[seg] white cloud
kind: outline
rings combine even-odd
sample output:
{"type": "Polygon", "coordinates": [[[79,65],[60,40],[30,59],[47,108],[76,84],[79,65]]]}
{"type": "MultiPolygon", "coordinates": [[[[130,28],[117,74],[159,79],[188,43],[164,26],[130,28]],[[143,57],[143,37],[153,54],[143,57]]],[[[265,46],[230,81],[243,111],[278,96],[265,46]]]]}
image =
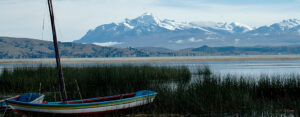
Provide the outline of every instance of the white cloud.
{"type": "Polygon", "coordinates": [[[175,41],[175,43],[179,44],[183,43],[183,40],[179,40],[175,41]]]}
{"type": "Polygon", "coordinates": [[[238,44],[240,40],[241,39],[234,39],[236,45],[237,44],[238,44]]]}
{"type": "Polygon", "coordinates": [[[206,40],[215,40],[216,38],[211,37],[207,37],[206,40]]]}
{"type": "MultiPolygon", "coordinates": [[[[134,18],[146,12],[150,12],[162,19],[173,19],[179,21],[206,21],[221,22],[225,21],[230,22],[235,21],[254,26],[261,25],[268,25],[275,22],[278,22],[284,19],[295,18],[300,18],[300,4],[283,4],[285,5],[277,4],[254,4],[246,5],[218,4],[211,2],[207,2],[207,0],[189,0],[185,1],[181,0],[54,0],[55,16],[56,16],[59,40],[62,41],[71,41],[80,39],[89,29],[93,29],[99,25],[114,22],[118,22],[122,21],[126,18],[134,18]]],[[[42,34],[42,22],[45,17],[45,24],[44,39],[51,40],[50,30],[50,26],[46,2],[46,0],[26,0],[26,2],[23,0],[0,0],[0,36],[10,36],[23,37],[36,38],[40,39],[42,34]]],[[[290,3],[288,0],[286,3],[290,3]]]]}
{"type": "Polygon", "coordinates": [[[101,46],[110,46],[122,44],[121,42],[106,42],[104,43],[93,43],[93,44],[101,46]]]}
{"type": "Polygon", "coordinates": [[[189,39],[188,40],[188,41],[193,42],[200,42],[204,40],[200,39],[196,39],[193,37],[189,39]]]}

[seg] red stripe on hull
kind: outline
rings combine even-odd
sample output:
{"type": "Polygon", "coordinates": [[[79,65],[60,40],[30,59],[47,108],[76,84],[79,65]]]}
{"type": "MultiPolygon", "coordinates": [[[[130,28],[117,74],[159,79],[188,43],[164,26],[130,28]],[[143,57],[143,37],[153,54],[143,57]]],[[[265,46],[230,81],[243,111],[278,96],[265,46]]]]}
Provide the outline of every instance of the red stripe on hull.
{"type": "MultiPolygon", "coordinates": [[[[106,97],[102,98],[99,98],[87,100],[80,101],[82,100],[78,101],[74,101],[68,102],[68,104],[83,103],[95,102],[100,101],[106,101],[111,100],[118,99],[122,98],[120,97],[123,96],[123,98],[127,98],[135,96],[136,93],[132,93],[128,94],[124,94],[115,96],[106,97]]],[[[61,103],[55,103],[58,104],[63,104],[63,102],[59,102],[61,103]]]]}

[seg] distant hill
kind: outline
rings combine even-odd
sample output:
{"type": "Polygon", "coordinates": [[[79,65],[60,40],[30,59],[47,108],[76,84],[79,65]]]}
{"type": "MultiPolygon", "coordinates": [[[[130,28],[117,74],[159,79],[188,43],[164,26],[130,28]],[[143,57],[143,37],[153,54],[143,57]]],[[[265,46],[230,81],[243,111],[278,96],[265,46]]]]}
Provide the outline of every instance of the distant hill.
{"type": "Polygon", "coordinates": [[[172,49],[180,49],[196,47],[205,45],[214,46],[253,46],[260,45],[269,46],[292,45],[296,43],[300,43],[300,20],[296,19],[288,19],[268,26],[254,27],[235,22],[230,23],[224,22],[178,22],[166,19],[162,20],[149,13],[146,13],[134,19],[126,19],[123,21],[118,23],[104,24],[99,26],[94,29],[90,30],[80,39],[73,42],[82,43],[90,43],[109,44],[114,47],[160,47],[172,49]]]}
{"type": "MultiPolygon", "coordinates": [[[[104,47],[92,44],[84,44],[68,42],[59,42],[60,52],[62,57],[78,58],[97,57],[141,57],[170,56],[199,56],[222,55],[281,55],[296,54],[300,54],[300,46],[265,46],[243,47],[236,47],[232,46],[220,47],[215,47],[203,46],[196,48],[190,48],[178,50],[172,50],[164,48],[158,47],[152,47],[126,48],[104,47]]],[[[0,37],[0,59],[23,58],[54,58],[54,50],[53,43],[49,41],[38,40],[34,39],[22,38],[0,37]]]]}
{"type": "Polygon", "coordinates": [[[174,50],[169,49],[160,47],[138,47],[135,49],[139,49],[139,50],[148,52],[151,56],[176,56],[175,53],[176,55],[176,51],[174,50]]]}
{"type": "Polygon", "coordinates": [[[211,55],[283,55],[300,54],[300,46],[263,46],[245,47],[236,47],[232,46],[220,47],[215,47],[201,46],[203,47],[195,48],[191,48],[187,49],[179,50],[177,55],[182,54],[186,54],[182,56],[192,56],[211,55]]]}
{"type": "MultiPolygon", "coordinates": [[[[49,41],[45,41],[33,39],[23,38],[22,38],[0,37],[0,58],[54,58],[54,50],[53,43],[49,41]]],[[[60,51],[60,55],[63,57],[78,57],[82,58],[87,57],[128,57],[143,56],[147,56],[149,55],[145,52],[132,48],[121,48],[107,47],[103,47],[91,44],[82,44],[69,42],[65,42],[63,43],[59,42],[60,51]]]]}

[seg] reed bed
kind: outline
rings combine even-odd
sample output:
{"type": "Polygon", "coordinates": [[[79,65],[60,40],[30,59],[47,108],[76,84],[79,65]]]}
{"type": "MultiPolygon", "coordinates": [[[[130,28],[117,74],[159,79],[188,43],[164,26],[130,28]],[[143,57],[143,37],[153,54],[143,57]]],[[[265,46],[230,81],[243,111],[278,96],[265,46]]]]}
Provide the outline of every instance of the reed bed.
{"type": "MultiPolygon", "coordinates": [[[[107,66],[85,67],[67,67],[63,68],[68,95],[68,99],[80,99],[78,93],[75,80],[77,79],[81,94],[85,98],[112,95],[123,93],[134,92],[138,90],[153,90],[159,92],[154,102],[142,108],[131,110],[128,114],[149,114],[153,115],[160,114],[199,115],[250,115],[254,116],[263,115],[274,115],[291,114],[298,115],[300,107],[300,76],[296,74],[276,75],[263,75],[259,78],[255,78],[250,76],[244,76],[238,77],[230,74],[224,77],[220,75],[212,73],[209,67],[204,66],[198,69],[195,80],[191,81],[191,73],[188,68],[183,66],[173,67],[163,67],[165,66],[156,67],[148,65],[137,66],[129,65],[123,65],[119,66],[107,66]]],[[[4,70],[0,77],[0,94],[7,95],[13,93],[40,92],[46,94],[48,101],[60,100],[57,72],[55,68],[51,67],[41,67],[35,68],[17,68],[12,71],[4,70]]]]}
{"type": "MultiPolygon", "coordinates": [[[[77,80],[80,90],[81,94],[86,98],[98,96],[116,95],[122,93],[134,92],[138,90],[144,90],[151,89],[154,85],[152,84],[159,84],[169,82],[189,82],[190,78],[190,73],[187,67],[154,67],[147,65],[138,66],[126,65],[119,66],[106,66],[84,67],[67,67],[63,68],[67,92],[68,92],[68,99],[72,99],[77,98],[78,94],[77,86],[76,82],[77,80]]],[[[36,68],[28,67],[15,68],[13,71],[11,71],[4,69],[2,74],[0,76],[0,94],[14,93],[39,92],[49,94],[47,93],[55,92],[59,94],[59,84],[58,80],[57,71],[55,67],[45,67],[41,66],[36,68]]]]}
{"type": "Polygon", "coordinates": [[[208,67],[203,67],[198,70],[197,78],[194,82],[187,84],[179,84],[176,90],[169,89],[165,87],[163,88],[158,88],[159,95],[157,99],[150,108],[154,108],[153,112],[158,113],[178,113],[184,115],[203,115],[212,116],[226,115],[237,116],[235,115],[258,116],[267,115],[271,116],[286,115],[291,114],[297,116],[299,115],[300,103],[300,76],[295,74],[275,75],[261,75],[260,78],[248,76],[249,77],[237,77],[237,76],[228,74],[227,76],[223,77],[217,74],[213,74],[208,67]]]}

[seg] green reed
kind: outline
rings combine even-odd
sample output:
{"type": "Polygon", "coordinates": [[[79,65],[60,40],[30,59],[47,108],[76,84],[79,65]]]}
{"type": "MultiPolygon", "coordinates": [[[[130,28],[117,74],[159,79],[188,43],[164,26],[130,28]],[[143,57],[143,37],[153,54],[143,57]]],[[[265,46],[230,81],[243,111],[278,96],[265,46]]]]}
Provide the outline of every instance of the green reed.
{"type": "MultiPolygon", "coordinates": [[[[287,113],[298,114],[300,107],[300,76],[296,74],[276,75],[262,75],[258,78],[253,76],[243,76],[239,77],[234,75],[230,75],[222,76],[214,73],[206,66],[199,68],[195,77],[191,81],[191,74],[188,68],[180,66],[176,67],[155,66],[145,65],[139,66],[125,65],[119,66],[107,66],[85,67],[65,67],[63,68],[68,95],[68,99],[79,99],[78,93],[75,80],[77,80],[83,98],[87,98],[133,92],[140,90],[152,90],[159,93],[153,103],[147,105],[143,108],[138,108],[130,111],[130,114],[145,113],[152,114],[173,113],[183,115],[239,115],[248,114],[253,116],[257,116],[261,114],[287,113]]],[[[60,100],[60,96],[56,69],[52,67],[45,67],[41,66],[36,68],[29,67],[23,68],[17,68],[12,71],[4,70],[0,77],[0,94],[16,94],[32,92],[39,92],[39,88],[41,83],[41,93],[46,94],[47,100],[51,101],[60,100]]]]}
{"type": "Polygon", "coordinates": [[[214,115],[225,114],[234,115],[238,113],[240,115],[245,114],[254,116],[258,116],[262,114],[287,113],[298,114],[300,107],[300,76],[295,74],[275,75],[267,76],[269,75],[261,75],[259,78],[252,76],[245,77],[245,76],[238,77],[230,74],[224,77],[221,76],[207,71],[207,67],[199,69],[198,74],[196,81],[189,84],[185,84],[179,85],[177,89],[158,88],[159,95],[154,103],[148,109],[155,107],[153,112],[158,113],[177,113],[185,115],[187,114],[194,115],[214,115]]]}
{"type": "MultiPolygon", "coordinates": [[[[160,84],[168,82],[189,82],[190,78],[190,73],[188,68],[180,66],[178,67],[155,67],[147,65],[138,66],[128,65],[123,65],[119,66],[107,66],[85,67],[67,67],[63,68],[64,76],[69,99],[79,98],[78,97],[77,83],[74,81],[77,80],[80,90],[81,94],[86,98],[98,96],[116,95],[122,93],[134,92],[140,90],[145,90],[150,89],[155,86],[152,84],[160,84]]],[[[59,91],[59,84],[58,79],[57,72],[56,68],[52,67],[44,67],[42,66],[37,68],[29,67],[16,68],[12,71],[4,69],[3,73],[0,76],[0,94],[18,93],[39,92],[44,93],[51,96],[50,100],[54,99],[55,96],[60,98],[59,91]]]]}

